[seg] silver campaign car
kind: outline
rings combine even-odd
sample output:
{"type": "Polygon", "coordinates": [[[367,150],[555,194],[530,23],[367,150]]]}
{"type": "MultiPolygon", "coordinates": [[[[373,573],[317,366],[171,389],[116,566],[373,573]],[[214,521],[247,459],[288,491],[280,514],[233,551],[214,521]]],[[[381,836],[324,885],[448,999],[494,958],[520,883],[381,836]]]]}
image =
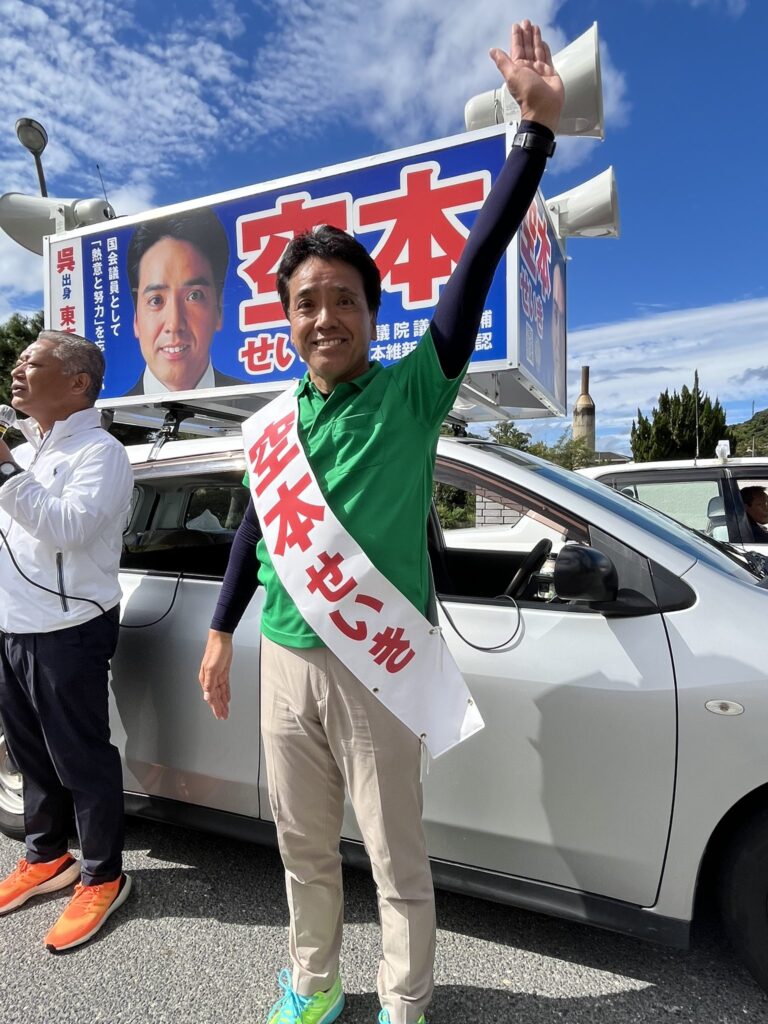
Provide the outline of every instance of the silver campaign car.
{"type": "MultiPolygon", "coordinates": [[[[760,983],[768,987],[768,592],[758,564],[583,476],[489,442],[443,439],[439,444],[434,507],[427,527],[443,632],[485,718],[486,729],[425,768],[425,826],[437,885],[679,946],[686,945],[697,894],[714,885],[727,933],[760,983]]],[[[218,723],[201,699],[196,675],[233,535],[248,502],[238,438],[168,442],[151,461],[148,447],[130,449],[137,485],[123,552],[123,631],[112,669],[112,730],[123,757],[127,810],[136,814],[259,841],[274,841],[259,734],[259,619],[262,595],[258,591],[236,634],[231,718],[218,723]]],[[[8,834],[20,834],[22,806],[20,781],[0,746],[0,822],[8,834]]],[[[344,820],[345,854],[352,863],[365,861],[352,811],[344,820]]]]}

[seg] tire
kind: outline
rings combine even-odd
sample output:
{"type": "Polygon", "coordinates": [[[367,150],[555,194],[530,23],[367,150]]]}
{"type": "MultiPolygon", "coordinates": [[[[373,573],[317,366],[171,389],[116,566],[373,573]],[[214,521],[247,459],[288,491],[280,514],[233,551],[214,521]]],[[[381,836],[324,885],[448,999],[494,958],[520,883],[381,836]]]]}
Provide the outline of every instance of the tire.
{"type": "Polygon", "coordinates": [[[23,841],[25,836],[23,812],[22,778],[12,761],[8,752],[2,723],[0,723],[0,831],[11,838],[23,841]]]}
{"type": "Polygon", "coordinates": [[[768,991],[768,809],[763,809],[755,814],[734,836],[723,860],[719,890],[720,913],[728,939],[739,957],[763,990],[768,991]]]}

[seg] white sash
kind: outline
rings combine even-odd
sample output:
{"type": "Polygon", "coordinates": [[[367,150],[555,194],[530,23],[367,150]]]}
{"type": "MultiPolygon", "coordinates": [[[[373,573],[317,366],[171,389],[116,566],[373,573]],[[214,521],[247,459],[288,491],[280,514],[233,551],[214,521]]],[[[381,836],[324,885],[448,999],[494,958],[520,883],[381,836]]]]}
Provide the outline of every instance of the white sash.
{"type": "Polygon", "coordinates": [[[351,672],[420,739],[435,758],[484,727],[483,720],[440,633],[373,565],[368,557],[335,516],[319,487],[298,435],[298,403],[293,386],[243,423],[244,445],[252,497],[275,571],[306,622],[351,672]]]}

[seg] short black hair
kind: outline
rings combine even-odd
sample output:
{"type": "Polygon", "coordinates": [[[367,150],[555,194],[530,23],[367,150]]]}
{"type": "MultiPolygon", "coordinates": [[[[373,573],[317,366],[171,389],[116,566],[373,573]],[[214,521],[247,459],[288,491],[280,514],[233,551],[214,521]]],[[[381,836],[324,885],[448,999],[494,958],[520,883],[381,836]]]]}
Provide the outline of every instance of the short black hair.
{"type": "Polygon", "coordinates": [[[750,506],[758,496],[766,494],[766,488],[762,486],[753,485],[755,486],[748,486],[740,489],[740,495],[745,505],[750,506]]]}
{"type": "Polygon", "coordinates": [[[225,231],[219,219],[210,208],[201,208],[143,222],[135,230],[128,247],[127,258],[127,270],[131,292],[136,306],[138,293],[140,262],[146,252],[165,237],[188,243],[198,250],[210,263],[218,302],[220,306],[229,260],[229,247],[225,231]]]}
{"type": "Polygon", "coordinates": [[[277,289],[285,314],[289,315],[289,281],[299,266],[309,259],[316,258],[326,261],[337,260],[350,265],[360,273],[368,307],[374,313],[378,312],[381,302],[381,276],[377,266],[364,246],[345,231],[324,223],[298,235],[290,241],[280,262],[277,273],[277,289]]]}

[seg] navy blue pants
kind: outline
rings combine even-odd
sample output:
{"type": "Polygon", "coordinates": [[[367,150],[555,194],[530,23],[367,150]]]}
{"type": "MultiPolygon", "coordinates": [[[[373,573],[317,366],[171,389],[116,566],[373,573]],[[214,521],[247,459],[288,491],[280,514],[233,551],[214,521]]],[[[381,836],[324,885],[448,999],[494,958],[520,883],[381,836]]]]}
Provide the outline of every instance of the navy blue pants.
{"type": "Polygon", "coordinates": [[[97,885],[120,877],[124,834],[122,774],[119,751],[111,744],[108,715],[108,666],[116,646],[119,629],[119,611],[117,607],[83,624],[47,633],[27,634],[0,634],[0,708],[10,755],[22,773],[27,860],[34,863],[53,859],[66,853],[73,805],[82,855],[82,882],[97,885]]]}

